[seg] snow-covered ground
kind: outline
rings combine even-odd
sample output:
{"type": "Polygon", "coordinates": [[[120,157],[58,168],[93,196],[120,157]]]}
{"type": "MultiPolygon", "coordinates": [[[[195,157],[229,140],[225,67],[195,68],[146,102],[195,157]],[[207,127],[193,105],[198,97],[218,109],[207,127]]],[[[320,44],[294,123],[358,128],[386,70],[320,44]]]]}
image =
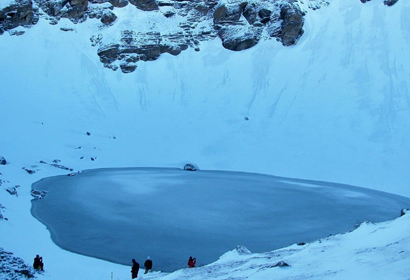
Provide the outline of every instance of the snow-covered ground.
{"type": "MultiPolygon", "coordinates": [[[[31,184],[45,177],[68,174],[64,170],[40,163],[61,160],[60,164],[77,170],[117,167],[181,167],[188,162],[195,162],[201,169],[241,171],[349,184],[410,197],[410,98],[409,94],[410,60],[410,26],[408,22],[409,1],[401,0],[392,7],[385,6],[381,0],[376,0],[363,4],[356,0],[334,0],[329,6],[307,13],[304,34],[297,46],[285,48],[273,40],[261,42],[254,48],[240,52],[231,52],[223,49],[218,39],[201,45],[201,51],[187,50],[178,56],[164,55],[155,62],[141,63],[136,71],[128,75],[103,68],[89,38],[98,31],[97,20],[89,20],[79,26],[65,20],[52,27],[43,18],[22,36],[0,35],[0,103],[2,115],[0,119],[0,155],[6,158],[8,164],[0,167],[2,215],[9,220],[0,220],[0,246],[30,263],[36,254],[44,255],[46,273],[38,279],[108,279],[113,271],[113,280],[130,278],[129,267],[70,253],[59,248],[51,241],[48,229],[30,215],[31,184]],[[18,196],[9,194],[4,189],[16,187],[18,196]],[[62,32],[59,27],[73,27],[75,32],[62,32]],[[35,174],[28,174],[22,167],[35,170],[35,174]]],[[[284,249],[282,259],[278,252],[241,256],[231,253],[211,266],[190,270],[183,270],[168,275],[156,273],[142,278],[183,279],[262,279],[266,278],[285,279],[409,279],[409,217],[405,216],[397,220],[375,225],[365,225],[355,232],[330,238],[307,246],[284,249]],[[263,268],[283,259],[291,264],[290,268],[263,268]]]]}

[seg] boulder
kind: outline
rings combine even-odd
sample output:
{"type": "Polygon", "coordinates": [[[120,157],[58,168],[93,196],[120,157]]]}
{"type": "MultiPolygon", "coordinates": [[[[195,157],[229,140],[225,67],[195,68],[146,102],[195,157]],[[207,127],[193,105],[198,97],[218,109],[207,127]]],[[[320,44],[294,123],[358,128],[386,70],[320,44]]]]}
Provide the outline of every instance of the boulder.
{"type": "Polygon", "coordinates": [[[280,19],[282,19],[281,30],[281,38],[283,46],[288,46],[296,44],[299,39],[304,33],[303,28],[304,20],[302,11],[295,5],[288,4],[283,6],[281,10],[280,19]]]}
{"type": "Polygon", "coordinates": [[[120,63],[120,68],[123,73],[130,73],[135,71],[137,67],[137,65],[135,64],[126,63],[122,63],[121,65],[120,63]]]}
{"type": "Polygon", "coordinates": [[[67,17],[71,20],[76,23],[80,21],[85,20],[85,12],[87,11],[88,5],[88,0],[72,0],[68,3],[70,3],[71,7],[67,12],[68,13],[64,16],[67,17]]]}
{"type": "Polygon", "coordinates": [[[220,6],[214,11],[213,17],[214,23],[228,22],[231,21],[238,21],[240,18],[244,9],[246,6],[246,4],[242,4],[238,5],[231,4],[229,5],[225,4],[220,6]]]}
{"type": "Polygon", "coordinates": [[[160,9],[158,7],[158,6],[157,2],[154,0],[129,0],[130,3],[135,6],[139,9],[145,11],[151,11],[160,9]]]}
{"type": "Polygon", "coordinates": [[[127,1],[129,0],[109,0],[109,1],[114,7],[121,8],[127,6],[129,2],[127,1]]]}
{"type": "Polygon", "coordinates": [[[117,18],[117,17],[113,12],[109,11],[105,11],[102,16],[101,19],[100,19],[103,24],[109,25],[113,23],[117,18]]]}
{"type": "Polygon", "coordinates": [[[4,157],[0,157],[0,165],[6,165],[7,163],[6,159],[4,157]]]}
{"type": "Polygon", "coordinates": [[[217,35],[221,38],[223,47],[229,50],[236,51],[241,51],[250,48],[254,46],[258,43],[260,39],[260,35],[255,32],[251,29],[246,27],[231,26],[227,26],[220,29],[217,35]]]}
{"type": "Polygon", "coordinates": [[[103,48],[99,49],[97,53],[100,58],[100,61],[105,64],[109,64],[115,62],[119,54],[119,44],[113,44],[111,45],[106,46],[103,48]]]}

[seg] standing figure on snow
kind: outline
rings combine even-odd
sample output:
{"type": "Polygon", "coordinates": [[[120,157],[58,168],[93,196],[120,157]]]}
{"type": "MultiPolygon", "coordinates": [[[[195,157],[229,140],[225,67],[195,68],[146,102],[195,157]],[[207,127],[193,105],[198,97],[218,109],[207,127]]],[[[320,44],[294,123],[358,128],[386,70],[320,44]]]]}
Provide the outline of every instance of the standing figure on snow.
{"type": "Polygon", "coordinates": [[[39,255],[36,255],[36,257],[34,259],[33,267],[34,269],[43,271],[43,267],[44,267],[42,256],[41,258],[39,255]]]}
{"type": "Polygon", "coordinates": [[[151,271],[153,264],[153,263],[149,256],[148,255],[147,259],[144,264],[145,268],[145,273],[143,274],[147,274],[150,269],[151,271]]]}
{"type": "Polygon", "coordinates": [[[131,271],[132,275],[132,279],[134,279],[138,277],[139,267],[139,263],[134,260],[136,259],[132,259],[133,266],[132,267],[131,271]]]}
{"type": "Polygon", "coordinates": [[[195,267],[196,262],[196,258],[192,258],[192,256],[190,256],[188,262],[188,267],[193,268],[195,267]]]}

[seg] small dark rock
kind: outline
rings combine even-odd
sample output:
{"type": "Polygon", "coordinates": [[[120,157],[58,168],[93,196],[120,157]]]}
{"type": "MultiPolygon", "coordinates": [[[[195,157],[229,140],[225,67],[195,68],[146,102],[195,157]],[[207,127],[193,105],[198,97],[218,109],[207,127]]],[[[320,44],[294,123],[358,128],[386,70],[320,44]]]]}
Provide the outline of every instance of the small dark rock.
{"type": "Polygon", "coordinates": [[[7,163],[6,159],[4,157],[0,157],[0,165],[6,165],[7,163]]]}
{"type": "Polygon", "coordinates": [[[66,32],[70,31],[74,31],[74,29],[73,28],[69,28],[61,27],[60,30],[66,32]]]}
{"type": "Polygon", "coordinates": [[[301,242],[296,244],[299,246],[303,246],[307,244],[305,242],[301,242]]]}
{"type": "Polygon", "coordinates": [[[384,0],[384,4],[388,6],[392,6],[399,1],[397,0],[384,0]]]}
{"type": "Polygon", "coordinates": [[[89,136],[92,134],[89,132],[85,133],[89,136]]]}
{"type": "Polygon", "coordinates": [[[28,169],[24,167],[21,169],[24,169],[27,173],[32,174],[36,173],[36,171],[29,169],[28,169]]]}
{"type": "Polygon", "coordinates": [[[169,18],[174,16],[175,14],[175,12],[171,11],[166,11],[164,14],[165,17],[169,18]]]}
{"type": "Polygon", "coordinates": [[[36,199],[43,199],[46,195],[48,192],[44,190],[39,191],[41,190],[32,189],[31,191],[31,195],[36,199]]]}
{"type": "Polygon", "coordinates": [[[279,261],[278,263],[273,266],[274,267],[289,267],[290,265],[283,261],[279,261]]]}
{"type": "Polygon", "coordinates": [[[13,195],[18,196],[17,190],[16,187],[9,187],[11,188],[7,188],[6,190],[9,194],[13,195]]]}

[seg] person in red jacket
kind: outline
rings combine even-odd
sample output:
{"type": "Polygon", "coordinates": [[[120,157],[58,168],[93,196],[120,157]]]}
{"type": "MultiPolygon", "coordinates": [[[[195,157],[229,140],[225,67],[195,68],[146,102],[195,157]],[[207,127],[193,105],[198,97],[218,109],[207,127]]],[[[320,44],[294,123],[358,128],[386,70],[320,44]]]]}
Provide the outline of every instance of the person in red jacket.
{"type": "Polygon", "coordinates": [[[196,262],[196,258],[192,258],[192,257],[191,255],[188,261],[188,267],[192,268],[195,267],[196,262]]]}

